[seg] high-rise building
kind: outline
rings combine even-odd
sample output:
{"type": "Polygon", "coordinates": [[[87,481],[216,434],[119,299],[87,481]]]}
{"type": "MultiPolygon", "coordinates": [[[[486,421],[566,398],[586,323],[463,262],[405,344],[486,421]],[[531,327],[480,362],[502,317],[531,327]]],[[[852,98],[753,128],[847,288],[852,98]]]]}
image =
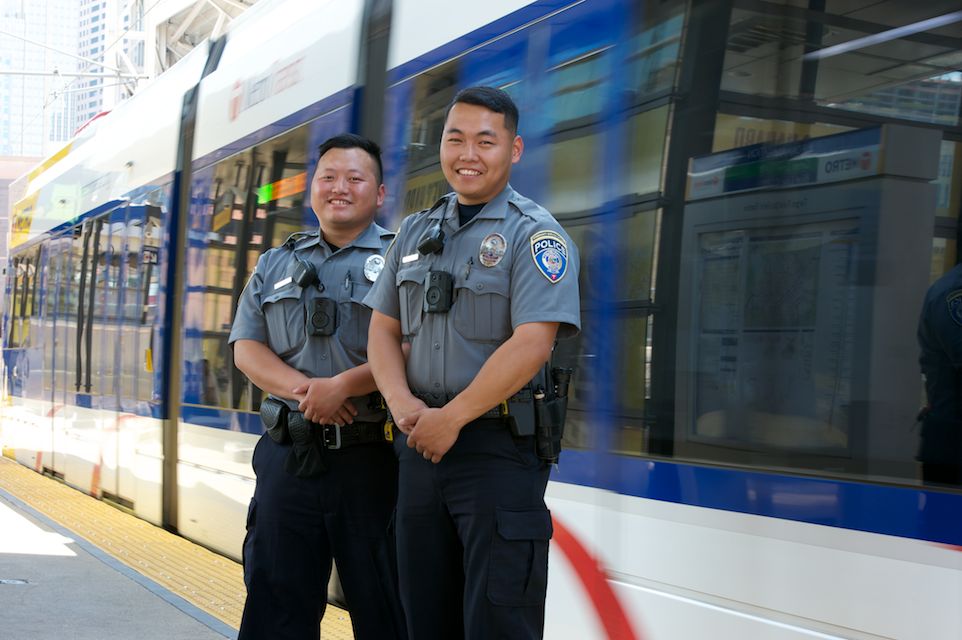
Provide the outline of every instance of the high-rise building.
{"type": "Polygon", "coordinates": [[[86,65],[101,76],[80,78],[78,82],[78,102],[76,110],[76,127],[78,128],[101,112],[108,110],[131,95],[136,88],[136,80],[129,77],[142,73],[144,64],[144,43],[142,31],[144,8],[142,0],[80,0],[78,54],[83,57],[103,64],[103,67],[88,63],[86,65]]]}
{"type": "Polygon", "coordinates": [[[0,155],[27,156],[42,156],[53,152],[69,139],[75,130],[74,95],[71,90],[72,79],[67,75],[77,72],[79,61],[74,57],[78,44],[77,24],[81,0],[47,0],[43,2],[29,2],[25,0],[0,0],[0,28],[11,35],[0,39],[0,155]]]}

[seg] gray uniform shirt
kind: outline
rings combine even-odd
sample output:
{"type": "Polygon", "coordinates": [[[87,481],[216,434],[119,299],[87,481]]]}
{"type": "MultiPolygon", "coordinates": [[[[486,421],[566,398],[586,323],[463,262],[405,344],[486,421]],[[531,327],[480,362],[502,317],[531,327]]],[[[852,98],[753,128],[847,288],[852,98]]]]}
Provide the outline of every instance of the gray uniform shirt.
{"type": "MultiPolygon", "coordinates": [[[[394,237],[393,233],[373,223],[352,242],[333,253],[316,231],[294,234],[283,245],[263,253],[240,298],[229,339],[231,344],[240,339],[255,340],[265,344],[287,364],[310,377],[330,377],[367,362],[367,336],[371,312],[362,302],[373,285],[369,275],[379,265],[383,254],[394,237]],[[314,301],[320,298],[330,298],[337,302],[337,328],[332,336],[309,336],[314,301]],[[291,280],[296,264],[295,256],[313,264],[317,271],[319,283],[302,288],[291,280]]],[[[359,421],[376,420],[383,416],[383,409],[369,405],[368,398],[354,398],[359,421]]],[[[297,402],[286,401],[292,409],[297,409],[297,402]]]]}
{"type": "Polygon", "coordinates": [[[396,241],[385,257],[385,268],[364,302],[372,308],[400,321],[402,333],[412,346],[407,363],[407,379],[412,392],[438,397],[443,404],[469,385],[490,355],[511,336],[515,327],[528,322],[560,322],[559,337],[573,336],[580,328],[577,248],[555,219],[544,208],[507,187],[462,228],[459,224],[455,194],[447,194],[434,207],[403,219],[396,241]],[[445,313],[424,312],[425,280],[431,270],[447,271],[454,277],[454,305],[445,313]],[[420,255],[417,250],[418,242],[442,220],[445,239],[441,254],[420,255]]]}

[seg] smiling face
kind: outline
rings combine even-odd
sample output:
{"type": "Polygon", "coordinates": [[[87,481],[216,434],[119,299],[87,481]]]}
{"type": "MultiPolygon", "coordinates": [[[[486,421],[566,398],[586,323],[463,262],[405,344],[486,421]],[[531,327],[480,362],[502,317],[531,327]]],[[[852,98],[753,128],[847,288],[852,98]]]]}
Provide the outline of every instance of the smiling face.
{"type": "Polygon", "coordinates": [[[384,199],[385,187],[378,182],[376,161],[361,148],[331,148],[320,158],[311,185],[311,204],[326,239],[337,244],[352,240],[369,225],[384,199]]]}
{"type": "Polygon", "coordinates": [[[456,103],[449,112],[442,137],[440,151],[441,166],[445,177],[457,195],[460,204],[471,205],[489,202],[503,190],[509,181],[511,165],[519,161],[523,151],[523,140],[506,127],[504,115],[481,106],[465,103],[456,103]]]}

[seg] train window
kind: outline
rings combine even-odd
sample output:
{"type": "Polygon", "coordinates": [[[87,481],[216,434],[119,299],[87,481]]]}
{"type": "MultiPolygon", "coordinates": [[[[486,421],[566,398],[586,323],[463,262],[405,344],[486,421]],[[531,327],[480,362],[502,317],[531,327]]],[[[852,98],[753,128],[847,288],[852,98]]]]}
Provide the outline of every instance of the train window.
{"type": "Polygon", "coordinates": [[[46,345],[44,356],[43,379],[44,398],[49,400],[52,396],[55,382],[54,373],[56,368],[57,350],[48,346],[55,344],[55,332],[58,321],[56,315],[59,293],[59,280],[62,273],[61,256],[57,251],[57,240],[50,240],[45,242],[42,250],[45,294],[43,304],[42,344],[46,345]]]}
{"type": "Polygon", "coordinates": [[[953,266],[959,262],[958,249],[957,241],[955,239],[935,237],[933,243],[931,269],[929,279],[930,284],[949,271],[953,266]]]}
{"type": "Polygon", "coordinates": [[[8,348],[16,348],[20,346],[21,339],[20,314],[20,308],[22,305],[22,298],[21,285],[22,281],[21,268],[21,260],[18,256],[11,259],[8,275],[9,291],[9,307],[10,311],[7,315],[7,344],[8,348]]]}
{"type": "Polygon", "coordinates": [[[962,208],[962,143],[943,140],[941,148],[938,176],[934,183],[937,185],[936,216],[941,217],[958,219],[962,208]]]}
{"type": "Polygon", "coordinates": [[[210,224],[203,253],[195,253],[188,259],[199,265],[198,274],[203,274],[202,297],[200,304],[201,341],[187,348],[189,365],[186,400],[202,405],[251,410],[259,400],[259,394],[233,365],[232,354],[227,342],[237,301],[260,253],[285,241],[291,234],[317,225],[306,199],[308,188],[308,126],[303,126],[251,150],[224,160],[214,167],[210,187],[210,205],[204,218],[195,220],[193,224],[210,224]]]}
{"type": "Polygon", "coordinates": [[[99,335],[95,336],[94,358],[99,362],[94,374],[99,371],[100,377],[100,392],[106,398],[111,398],[110,405],[116,399],[117,363],[118,348],[122,348],[125,338],[122,323],[122,308],[121,263],[123,259],[126,225],[125,219],[126,207],[119,207],[105,217],[101,242],[101,254],[100,259],[101,271],[95,315],[95,326],[99,326],[99,335]]]}
{"type": "Polygon", "coordinates": [[[657,9],[658,15],[645,16],[640,20],[640,32],[630,39],[628,61],[630,84],[636,91],[636,101],[642,101],[644,97],[656,95],[672,88],[679,54],[681,35],[684,18],[681,14],[666,16],[664,12],[677,11],[681,8],[676,4],[673,8],[667,2],[657,9]]]}
{"type": "Polygon", "coordinates": [[[158,265],[158,257],[160,252],[163,210],[158,207],[147,205],[143,219],[142,250],[140,262],[141,274],[139,280],[140,288],[137,293],[138,325],[138,351],[130,355],[134,360],[130,370],[137,370],[135,399],[141,403],[154,400],[154,365],[157,355],[154,351],[153,331],[158,314],[159,302],[158,296],[160,272],[158,265]]]}
{"type": "Polygon", "coordinates": [[[52,260],[57,264],[56,291],[53,307],[53,333],[56,337],[52,342],[57,348],[53,349],[53,360],[54,394],[55,402],[61,402],[68,387],[72,389],[73,377],[68,363],[73,352],[72,327],[75,331],[76,311],[70,307],[70,297],[73,290],[74,277],[71,267],[71,248],[73,241],[73,234],[69,232],[51,243],[52,260]]]}
{"type": "Polygon", "coordinates": [[[119,367],[117,371],[117,386],[121,404],[125,411],[136,396],[136,388],[142,355],[140,323],[141,283],[140,257],[143,241],[143,210],[139,207],[126,207],[127,218],[124,224],[123,241],[117,249],[119,266],[119,290],[117,326],[122,327],[120,339],[119,367]]]}
{"type": "Polygon", "coordinates": [[[656,192],[661,190],[662,164],[667,137],[669,108],[664,106],[630,116],[627,123],[629,146],[629,168],[626,188],[620,189],[618,193],[638,195],[656,192]]]}
{"type": "Polygon", "coordinates": [[[39,300],[43,290],[39,287],[41,274],[39,256],[39,248],[33,248],[26,253],[23,260],[24,268],[22,320],[23,333],[21,339],[21,346],[29,348],[39,341],[39,329],[40,307],[39,300]]]}
{"type": "Polygon", "coordinates": [[[429,207],[450,190],[440,168],[439,157],[440,142],[444,124],[445,110],[459,88],[457,81],[459,70],[457,62],[451,62],[426,72],[414,79],[412,116],[406,138],[406,181],[403,188],[404,197],[401,214],[406,215],[429,207]]]}
{"type": "Polygon", "coordinates": [[[67,330],[63,344],[66,355],[64,362],[66,369],[65,386],[78,393],[82,388],[82,381],[81,360],[83,344],[83,311],[81,305],[81,284],[86,285],[86,280],[82,269],[89,225],[75,227],[70,244],[69,261],[69,276],[66,280],[68,284],[65,311],[69,320],[65,325],[65,329],[72,326],[73,330],[67,330]]]}
{"type": "MultiPolygon", "coordinates": [[[[938,8],[924,3],[893,3],[889,12],[854,8],[842,0],[826,0],[819,9],[797,10],[797,2],[782,0],[764,3],[709,4],[688,15],[690,33],[667,99],[667,117],[638,124],[632,144],[666,124],[668,145],[652,145],[651,156],[661,156],[663,171],[652,162],[631,171],[645,176],[635,194],[658,184],[659,206],[650,274],[652,304],[648,324],[615,305],[606,323],[618,336],[618,352],[635,360],[619,374],[635,381],[618,391],[624,424],[614,442],[618,452],[673,456],[678,459],[915,484],[925,479],[919,463],[920,351],[918,324],[928,287],[958,264],[959,213],[962,208],[962,56],[958,52],[959,25],[906,34],[890,30],[936,17],[938,8]],[[859,38],[885,33],[892,36],[868,43],[859,38]],[[638,422],[639,396],[649,397],[638,422]]],[[[672,17],[654,41],[671,41],[672,17]]],[[[631,275],[621,272],[618,289],[627,288],[631,275]]]]}

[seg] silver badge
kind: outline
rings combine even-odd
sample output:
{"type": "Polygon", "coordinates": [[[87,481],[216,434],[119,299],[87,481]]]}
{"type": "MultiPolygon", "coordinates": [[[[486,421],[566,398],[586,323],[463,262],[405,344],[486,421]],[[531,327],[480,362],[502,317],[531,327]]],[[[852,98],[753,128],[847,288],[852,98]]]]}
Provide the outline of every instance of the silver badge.
{"type": "Polygon", "coordinates": [[[384,258],[380,255],[375,254],[368,257],[364,263],[363,272],[365,277],[371,282],[375,282],[378,276],[382,270],[385,264],[384,258]]]}
{"type": "Polygon", "coordinates": [[[497,233],[493,233],[486,236],[482,241],[480,248],[479,257],[481,264],[487,267],[494,267],[500,262],[506,253],[507,245],[505,238],[501,235],[497,233]]]}

